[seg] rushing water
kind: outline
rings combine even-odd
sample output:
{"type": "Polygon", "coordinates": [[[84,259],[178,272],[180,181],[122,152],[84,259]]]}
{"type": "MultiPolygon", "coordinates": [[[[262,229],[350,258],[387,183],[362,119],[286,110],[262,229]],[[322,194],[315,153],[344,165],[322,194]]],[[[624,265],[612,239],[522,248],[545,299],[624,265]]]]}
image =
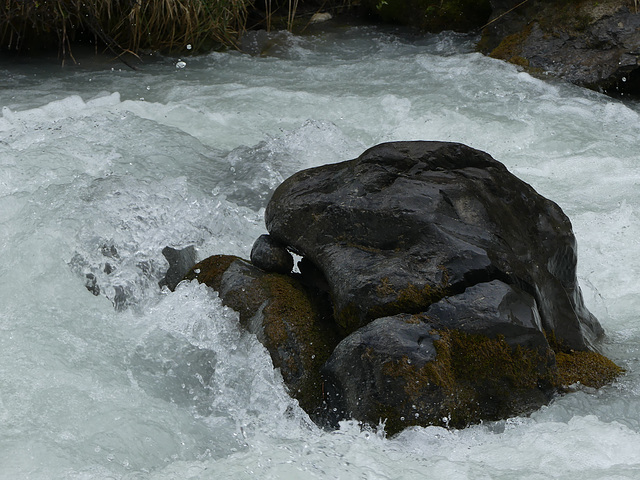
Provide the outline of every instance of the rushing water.
{"type": "Polygon", "coordinates": [[[194,58],[150,58],[135,72],[112,60],[84,57],[77,66],[25,61],[0,64],[0,450],[0,479],[171,479],[268,478],[459,479],[640,479],[640,226],[638,219],[640,200],[640,107],[558,82],[535,78],[511,66],[473,52],[473,39],[446,35],[417,39],[361,26],[304,37],[279,35],[262,57],[222,52],[194,58]],[[288,175],[307,167],[354,158],[370,146],[385,141],[414,139],[458,141],[488,152],[546,196],[558,202],[572,220],[579,245],[579,277],[587,303],[607,330],[604,352],[628,371],[616,384],[597,391],[579,391],[560,398],[529,417],[474,426],[457,432],[434,427],[411,429],[394,438],[347,421],[334,433],[316,428],[288,395],[263,346],[237,326],[237,316],[203,285],[183,284],[172,294],[156,285],[166,268],[162,247],[196,245],[199,258],[222,252],[247,257],[254,239],[264,231],[263,212],[271,191],[288,175]],[[84,287],[93,281],[101,290],[97,296],[84,287]]]}

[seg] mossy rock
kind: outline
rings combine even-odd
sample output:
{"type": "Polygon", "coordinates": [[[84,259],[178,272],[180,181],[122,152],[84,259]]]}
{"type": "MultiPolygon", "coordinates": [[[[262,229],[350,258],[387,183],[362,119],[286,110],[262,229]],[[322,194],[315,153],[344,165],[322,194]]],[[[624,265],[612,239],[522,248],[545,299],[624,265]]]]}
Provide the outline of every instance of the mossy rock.
{"type": "Polygon", "coordinates": [[[609,359],[597,352],[585,351],[572,351],[570,352],[557,352],[556,357],[558,372],[558,381],[565,388],[575,385],[581,385],[597,389],[609,384],[622,374],[624,370],[609,359]]]}
{"type": "Polygon", "coordinates": [[[532,26],[530,24],[521,31],[505,37],[496,48],[491,51],[490,56],[494,58],[505,60],[522,66],[528,66],[528,60],[522,57],[522,46],[531,33],[532,26]]]}
{"type": "Polygon", "coordinates": [[[184,280],[197,280],[201,283],[203,283],[215,290],[220,291],[220,285],[223,273],[229,268],[230,264],[237,260],[241,260],[240,257],[228,255],[215,255],[205,259],[193,266],[189,272],[185,275],[184,280]]]}
{"type": "Polygon", "coordinates": [[[324,294],[309,289],[292,276],[288,275],[264,272],[243,259],[233,256],[217,255],[208,258],[194,266],[185,278],[207,284],[219,293],[223,304],[239,312],[241,324],[257,336],[269,352],[275,368],[279,368],[291,395],[299,401],[303,409],[313,416],[322,406],[322,380],[319,371],[340,339],[332,320],[330,304],[324,294]]]}
{"type": "Polygon", "coordinates": [[[557,379],[553,351],[519,346],[513,347],[502,337],[491,338],[484,335],[469,334],[456,330],[438,330],[422,315],[398,315],[377,320],[359,330],[340,343],[324,370],[328,381],[327,394],[329,406],[337,410],[337,417],[352,417],[374,425],[384,420],[386,432],[392,435],[412,425],[426,426],[435,425],[459,428],[485,420],[496,420],[530,412],[548,402],[554,393],[557,379]]]}
{"type": "Polygon", "coordinates": [[[621,371],[615,364],[598,353],[590,351],[573,351],[559,345],[553,332],[547,333],[542,326],[533,297],[521,290],[497,280],[476,285],[459,294],[439,300],[420,314],[401,314],[380,318],[359,329],[341,341],[323,369],[327,382],[327,404],[336,414],[329,422],[352,417],[373,425],[385,420],[387,433],[394,434],[409,426],[435,425],[462,428],[470,424],[527,414],[548,403],[554,395],[567,391],[567,386],[578,383],[596,388],[611,382],[621,371]]]}
{"type": "Polygon", "coordinates": [[[554,332],[547,332],[546,335],[552,348],[555,352],[558,371],[558,383],[561,389],[568,391],[572,389],[576,386],[582,386],[598,389],[613,382],[618,377],[623,374],[625,370],[597,351],[577,351],[570,348],[558,340],[554,332]]]}
{"type": "Polygon", "coordinates": [[[528,413],[549,401],[557,385],[557,378],[553,352],[521,346],[511,347],[503,335],[492,338],[482,335],[469,334],[456,330],[437,331],[439,339],[434,342],[438,353],[436,361],[426,370],[436,372],[447,399],[445,403],[449,412],[449,425],[456,427],[461,427],[484,420],[495,420],[528,413]]]}
{"type": "Polygon", "coordinates": [[[482,32],[482,38],[477,47],[479,51],[526,68],[532,74],[554,75],[575,84],[614,96],[628,96],[637,97],[640,93],[640,71],[635,53],[640,43],[640,15],[637,11],[637,5],[631,0],[603,0],[596,2],[581,0],[550,1],[534,0],[514,8],[518,1],[493,1],[500,7],[493,11],[493,18],[482,32]]]}
{"type": "Polygon", "coordinates": [[[469,32],[479,28],[486,23],[491,13],[491,6],[489,0],[367,0],[363,3],[369,11],[386,22],[416,27],[428,32],[440,32],[446,30],[450,30],[458,32],[469,32]]]}
{"type": "Polygon", "coordinates": [[[439,284],[435,285],[427,284],[420,286],[410,283],[404,288],[397,291],[386,281],[386,277],[382,279],[380,284],[376,288],[380,297],[385,297],[387,302],[373,307],[368,315],[373,319],[391,315],[398,313],[417,313],[424,310],[428,306],[449,295],[452,291],[445,273],[439,284]]]}
{"type": "Polygon", "coordinates": [[[558,386],[555,356],[543,332],[533,296],[497,280],[476,285],[459,294],[443,298],[416,315],[401,314],[378,319],[352,333],[339,344],[324,369],[328,384],[328,404],[343,416],[353,416],[362,421],[375,424],[380,419],[386,419],[387,432],[395,433],[410,425],[445,425],[459,428],[484,420],[495,420],[530,412],[548,402],[558,386]]]}
{"type": "Polygon", "coordinates": [[[604,331],[584,304],[576,276],[577,248],[569,220],[557,205],[544,198],[485,153],[457,144],[433,142],[396,142],[374,146],[357,159],[298,172],[277,188],[265,211],[265,223],[276,244],[302,256],[298,274],[268,273],[237,257],[213,256],[197,265],[187,276],[217,289],[224,304],[239,312],[241,323],[265,345],[291,393],[318,424],[337,426],[340,420],[353,418],[374,425],[385,420],[387,433],[394,434],[411,425],[440,425],[459,428],[477,422],[528,414],[578,383],[595,387],[611,382],[622,370],[594,351],[604,331]]]}

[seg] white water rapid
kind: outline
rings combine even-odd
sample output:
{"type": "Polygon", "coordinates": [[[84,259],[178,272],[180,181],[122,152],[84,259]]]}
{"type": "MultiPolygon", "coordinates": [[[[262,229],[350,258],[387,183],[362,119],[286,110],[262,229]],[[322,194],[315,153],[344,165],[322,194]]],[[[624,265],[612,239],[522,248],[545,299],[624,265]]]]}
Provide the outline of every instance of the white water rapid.
{"type": "Polygon", "coordinates": [[[78,56],[79,65],[13,59],[0,62],[0,460],[0,479],[458,479],[640,479],[640,107],[560,82],[536,78],[510,65],[473,53],[474,39],[447,34],[419,39],[359,26],[305,36],[279,35],[262,57],[232,52],[185,58],[148,58],[136,72],[111,59],[78,56]],[[236,313],[221,306],[216,294],[197,284],[183,284],[172,294],[156,285],[167,267],[161,248],[195,245],[200,259],[220,252],[248,257],[252,243],[264,230],[263,212],[271,191],[285,178],[303,168],[355,158],[368,147],[387,140],[455,140],[486,151],[563,208],[572,221],[579,246],[579,278],[588,306],[606,329],[605,353],[628,371],[615,384],[596,391],[582,390],[559,398],[533,415],[451,431],[441,428],[414,428],[392,438],[349,422],[333,433],[316,427],[288,395],[263,346],[238,327],[236,313]],[[97,296],[84,287],[93,280],[101,290],[97,296]]]}

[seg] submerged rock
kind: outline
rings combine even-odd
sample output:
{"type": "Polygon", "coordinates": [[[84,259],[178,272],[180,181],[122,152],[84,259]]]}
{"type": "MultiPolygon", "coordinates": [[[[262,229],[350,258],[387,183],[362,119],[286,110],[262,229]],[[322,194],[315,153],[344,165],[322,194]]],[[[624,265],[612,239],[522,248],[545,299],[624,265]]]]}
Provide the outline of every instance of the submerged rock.
{"type": "MultiPolygon", "coordinates": [[[[387,433],[394,434],[411,425],[443,425],[459,427],[484,420],[494,420],[531,412],[573,382],[598,387],[614,379],[621,369],[594,350],[597,341],[604,333],[598,321],[584,306],[576,276],[576,245],[569,221],[556,204],[542,197],[487,154],[460,144],[436,142],[395,142],[372,147],[355,160],[304,170],[287,179],[274,193],[264,215],[270,235],[259,239],[254,250],[274,244],[279,251],[290,250],[302,256],[299,273],[271,273],[236,257],[215,256],[198,263],[185,278],[201,281],[219,292],[224,304],[238,311],[242,325],[256,334],[270,353],[293,397],[320,425],[334,425],[345,417],[373,424],[385,420],[387,433]]],[[[265,267],[259,255],[251,254],[256,263],[265,267]]]]}
{"type": "Polygon", "coordinates": [[[81,277],[87,290],[95,296],[102,296],[108,299],[117,311],[123,311],[139,303],[145,292],[157,288],[158,282],[165,270],[164,261],[144,252],[111,242],[112,241],[93,240],[79,249],[69,261],[70,269],[81,277]]]}
{"type": "Polygon", "coordinates": [[[169,268],[166,273],[164,278],[159,283],[160,287],[165,285],[172,291],[174,291],[178,283],[183,279],[185,275],[193,266],[196,262],[197,255],[195,247],[192,245],[179,250],[169,246],[165,247],[161,252],[169,264],[169,268]]]}

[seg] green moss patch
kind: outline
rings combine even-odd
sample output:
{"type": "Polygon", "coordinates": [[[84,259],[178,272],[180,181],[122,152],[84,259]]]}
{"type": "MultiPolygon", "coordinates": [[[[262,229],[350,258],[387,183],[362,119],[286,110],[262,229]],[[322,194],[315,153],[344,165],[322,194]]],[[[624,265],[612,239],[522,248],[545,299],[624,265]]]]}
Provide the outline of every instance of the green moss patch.
{"type": "Polygon", "coordinates": [[[596,388],[600,388],[614,381],[614,380],[625,371],[612,361],[597,352],[585,351],[573,351],[569,353],[557,352],[556,357],[559,381],[562,386],[570,386],[578,383],[588,387],[596,388]]]}
{"type": "Polygon", "coordinates": [[[473,335],[454,330],[438,331],[441,339],[434,342],[438,355],[436,362],[428,367],[437,372],[440,384],[446,393],[446,397],[456,400],[449,404],[451,425],[461,427],[482,419],[498,419],[529,410],[531,405],[539,406],[546,400],[547,392],[542,390],[551,389],[555,382],[555,372],[550,358],[551,352],[544,354],[539,351],[518,346],[514,348],[507,343],[504,337],[490,338],[480,335],[473,335]]]}
{"type": "Polygon", "coordinates": [[[307,412],[312,413],[319,408],[322,402],[322,381],[320,370],[341,338],[334,324],[329,305],[325,298],[313,294],[295,280],[284,275],[271,274],[260,280],[270,301],[264,310],[264,342],[272,357],[275,366],[280,368],[293,397],[297,399],[307,412]]]}
{"type": "Polygon", "coordinates": [[[439,284],[426,284],[420,287],[410,282],[406,287],[399,290],[394,289],[388,278],[382,278],[379,283],[375,288],[375,293],[384,302],[373,307],[366,314],[367,318],[371,320],[400,313],[418,313],[425,310],[430,305],[453,293],[449,284],[449,278],[448,273],[443,267],[442,272],[442,278],[439,284]]]}
{"type": "Polygon", "coordinates": [[[505,37],[501,42],[490,54],[491,57],[508,61],[515,64],[523,66],[528,66],[528,60],[521,56],[522,50],[522,46],[531,33],[532,28],[532,24],[526,26],[523,30],[514,34],[505,37]]]}
{"type": "Polygon", "coordinates": [[[395,289],[388,278],[382,278],[379,284],[372,287],[374,295],[378,298],[377,303],[365,312],[364,307],[351,303],[339,311],[335,311],[335,317],[345,336],[359,328],[378,318],[395,315],[401,313],[408,313],[412,314],[424,311],[427,307],[452,293],[449,285],[447,272],[443,270],[443,277],[441,283],[436,285],[426,284],[420,287],[410,282],[406,287],[399,290],[395,289]]]}
{"type": "Polygon", "coordinates": [[[319,409],[322,402],[322,382],[320,370],[342,337],[338,334],[331,312],[331,305],[324,293],[312,291],[289,275],[267,273],[235,256],[215,255],[199,263],[187,274],[186,279],[196,279],[219,292],[223,289],[222,300],[225,305],[239,312],[241,324],[255,333],[271,355],[274,367],[279,368],[292,397],[296,398],[304,410],[311,413],[319,409]],[[228,281],[225,272],[233,276],[230,287],[224,283],[228,281]]]}
{"type": "MultiPolygon", "coordinates": [[[[613,381],[623,370],[601,354],[588,351],[574,351],[563,347],[552,332],[546,332],[549,348],[536,349],[510,345],[502,335],[494,338],[452,329],[433,329],[430,334],[436,354],[434,360],[420,365],[414,364],[407,356],[383,357],[371,348],[363,350],[362,361],[372,367],[376,380],[383,387],[367,413],[368,421],[386,420],[386,431],[392,435],[411,425],[439,425],[460,428],[484,420],[496,420],[519,414],[526,414],[547,403],[554,393],[576,383],[595,388],[599,388],[613,381]]],[[[323,379],[319,372],[343,336],[333,319],[331,305],[325,293],[308,288],[291,275],[267,273],[234,256],[217,255],[200,262],[187,274],[186,279],[196,279],[219,291],[224,290],[223,303],[240,313],[241,323],[256,333],[271,355],[275,367],[280,369],[291,394],[309,414],[322,416],[323,379]]],[[[388,279],[383,279],[373,289],[379,296],[395,298],[390,304],[378,307],[377,317],[403,312],[418,312],[450,293],[446,271],[440,284],[420,286],[411,284],[397,292],[388,279]]],[[[417,314],[404,319],[409,323],[421,323],[425,319],[417,314]]],[[[353,306],[344,310],[356,320],[359,314],[353,306]]]]}
{"type": "Polygon", "coordinates": [[[558,373],[558,385],[565,388],[575,384],[581,384],[588,387],[595,388],[600,388],[612,382],[619,376],[624,373],[624,369],[620,367],[600,353],[592,351],[577,351],[566,347],[562,342],[558,340],[554,332],[545,332],[548,341],[555,354],[558,373]]]}
{"type": "Polygon", "coordinates": [[[515,388],[536,388],[542,375],[546,375],[549,382],[553,379],[540,367],[548,363],[537,350],[526,349],[520,346],[512,348],[501,335],[494,339],[479,335],[466,334],[457,330],[439,331],[441,339],[434,342],[439,354],[450,358],[451,372],[455,380],[485,385],[489,387],[506,385],[515,388]]]}

